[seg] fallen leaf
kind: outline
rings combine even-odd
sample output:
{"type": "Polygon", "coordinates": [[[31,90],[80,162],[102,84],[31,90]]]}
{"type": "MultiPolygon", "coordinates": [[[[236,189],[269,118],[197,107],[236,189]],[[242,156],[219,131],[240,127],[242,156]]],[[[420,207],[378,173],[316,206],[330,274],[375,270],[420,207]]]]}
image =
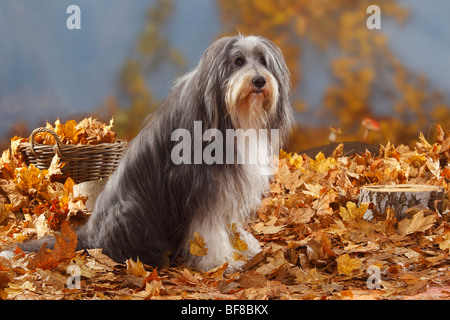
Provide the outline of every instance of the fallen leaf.
{"type": "Polygon", "coordinates": [[[340,209],[339,213],[343,220],[348,222],[349,221],[353,221],[362,218],[364,214],[367,210],[370,204],[366,203],[362,203],[359,208],[358,208],[354,202],[348,201],[346,205],[346,208],[342,207],[340,207],[340,209]]]}
{"type": "Polygon", "coordinates": [[[259,222],[253,226],[253,228],[257,233],[264,234],[275,234],[279,232],[285,228],[287,226],[283,225],[276,226],[274,225],[266,225],[262,222],[259,222]]]}
{"type": "Polygon", "coordinates": [[[139,277],[146,276],[147,276],[147,272],[144,268],[144,266],[142,262],[138,258],[136,262],[135,262],[131,259],[126,260],[127,272],[128,273],[139,277]]]}
{"type": "Polygon", "coordinates": [[[207,250],[206,244],[203,237],[200,233],[196,232],[194,232],[194,239],[190,241],[190,253],[195,256],[203,256],[207,255],[207,254],[208,248],[207,250]]]}
{"type": "Polygon", "coordinates": [[[204,273],[204,275],[208,278],[218,280],[222,280],[223,278],[224,273],[226,270],[228,266],[228,264],[226,261],[225,263],[218,267],[212,269],[204,273]]]}
{"type": "Polygon", "coordinates": [[[266,286],[267,280],[265,276],[257,272],[251,271],[242,275],[239,279],[239,286],[242,288],[262,288],[266,286]]]}
{"type": "Polygon", "coordinates": [[[311,208],[297,208],[295,207],[290,209],[289,220],[291,223],[295,223],[299,224],[308,222],[315,216],[316,212],[316,211],[311,208]]]}
{"type": "Polygon", "coordinates": [[[77,244],[77,238],[76,233],[72,230],[67,221],[64,221],[61,225],[61,234],[55,234],[56,242],[53,250],[47,249],[45,244],[41,247],[39,251],[35,254],[34,258],[28,263],[28,267],[34,269],[39,268],[47,270],[53,269],[60,263],[67,262],[75,256],[75,251],[77,244]]]}
{"type": "Polygon", "coordinates": [[[441,250],[445,250],[450,248],[450,237],[446,237],[444,241],[440,242],[439,247],[441,250]]]}
{"type": "Polygon", "coordinates": [[[312,169],[322,173],[328,172],[328,170],[333,169],[337,164],[337,160],[331,157],[326,158],[324,154],[321,151],[320,153],[316,155],[315,159],[310,159],[310,166],[312,169]]]}
{"type": "Polygon", "coordinates": [[[436,221],[436,216],[432,214],[424,217],[424,212],[425,211],[421,210],[417,213],[410,219],[405,219],[401,220],[398,224],[398,229],[401,235],[404,236],[416,232],[423,232],[432,227],[436,221]]]}
{"type": "Polygon", "coordinates": [[[360,269],[362,265],[362,261],[360,259],[356,258],[352,258],[347,254],[343,254],[336,258],[337,265],[337,269],[339,273],[339,274],[348,276],[352,274],[355,271],[360,269]]]}
{"type": "Polygon", "coordinates": [[[46,184],[45,176],[47,176],[48,172],[47,170],[41,170],[37,168],[34,164],[31,164],[27,167],[23,167],[15,170],[16,182],[17,186],[24,191],[31,193],[35,193],[40,191],[41,187],[46,184]]]}
{"type": "Polygon", "coordinates": [[[271,273],[279,268],[283,265],[287,263],[286,259],[285,259],[282,251],[281,250],[276,253],[274,257],[268,257],[267,259],[267,263],[256,269],[256,273],[257,272],[263,275],[267,275],[271,273]]]}

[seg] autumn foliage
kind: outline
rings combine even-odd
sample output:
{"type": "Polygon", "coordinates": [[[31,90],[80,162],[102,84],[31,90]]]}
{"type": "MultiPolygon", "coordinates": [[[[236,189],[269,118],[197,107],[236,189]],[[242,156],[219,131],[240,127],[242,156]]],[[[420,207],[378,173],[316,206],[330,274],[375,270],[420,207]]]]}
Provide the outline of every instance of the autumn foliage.
{"type": "MultiPolygon", "coordinates": [[[[449,192],[450,174],[450,133],[443,130],[450,127],[450,109],[444,95],[424,75],[412,71],[391,51],[386,34],[365,28],[367,1],[326,0],[320,1],[298,0],[281,1],[237,0],[217,0],[224,34],[255,34],[270,38],[282,49],[291,73],[294,91],[294,105],[300,120],[310,107],[296,91],[309,79],[301,60],[306,50],[323,53],[330,80],[322,92],[320,105],[316,114],[322,125],[313,129],[304,124],[294,130],[288,152],[281,150],[278,170],[254,220],[246,227],[260,242],[262,251],[244,265],[241,272],[226,273],[227,263],[210,270],[194,271],[183,266],[158,269],[130,259],[124,262],[113,261],[99,248],[76,252],[76,235],[73,229],[87,219],[90,213],[85,206],[86,198],[73,195],[73,179],[61,174],[62,163],[56,156],[47,170],[24,164],[17,145],[29,139],[15,137],[0,159],[0,251],[16,243],[49,235],[56,235],[56,247],[27,254],[16,248],[13,259],[0,258],[0,299],[352,299],[449,299],[450,223],[447,197],[443,200],[442,209],[414,207],[408,210],[407,218],[399,221],[391,207],[369,222],[362,218],[370,204],[358,203],[360,187],[370,184],[426,184],[440,186],[449,192]],[[329,158],[320,153],[313,158],[294,152],[328,142],[331,132],[337,141],[363,140],[380,145],[380,154],[344,154],[339,146],[329,158]],[[68,266],[76,266],[80,272],[80,288],[68,288],[68,266]],[[376,119],[381,130],[369,134],[362,124],[367,119],[376,119]],[[382,96],[383,106],[388,106],[388,115],[379,115],[380,102],[374,99],[382,96]]],[[[105,105],[109,115],[115,115],[115,129],[89,117],[78,123],[72,120],[46,125],[56,133],[63,144],[92,144],[113,142],[118,131],[121,137],[133,138],[143,120],[159,102],[147,84],[149,74],[168,61],[180,73],[186,65],[183,56],[162,32],[173,12],[170,0],[158,0],[147,13],[146,23],[137,40],[133,54],[125,62],[119,76],[120,94],[106,98],[105,105]]],[[[400,24],[408,23],[409,12],[396,1],[379,1],[384,18],[400,24]]],[[[208,255],[208,246],[199,232],[189,242],[191,255],[208,255]]],[[[245,251],[246,243],[240,238],[235,225],[230,225],[230,241],[237,252],[245,251]]],[[[36,136],[36,143],[55,144],[51,135],[42,133],[36,136]]],[[[246,259],[237,253],[232,259],[246,259]]]]}
{"type": "MultiPolygon", "coordinates": [[[[380,147],[380,155],[376,157],[369,153],[344,156],[339,146],[330,158],[320,154],[312,158],[300,154],[281,151],[278,171],[270,186],[270,191],[262,201],[255,220],[248,226],[248,230],[259,240],[263,250],[247,263],[241,272],[226,273],[227,263],[212,270],[194,271],[182,266],[158,269],[130,259],[123,263],[113,261],[102,253],[101,248],[76,252],[76,235],[72,229],[90,214],[83,205],[85,200],[73,196],[73,182],[69,177],[62,181],[54,181],[58,174],[57,162],[48,170],[40,170],[32,165],[26,166],[17,150],[18,137],[11,142],[11,148],[3,152],[0,164],[0,249],[5,249],[14,243],[50,234],[56,234],[56,244],[52,251],[43,246],[37,253],[25,254],[19,248],[11,260],[0,257],[0,297],[6,299],[390,299],[449,298],[449,280],[450,220],[448,214],[448,199],[443,200],[442,209],[414,207],[409,209],[407,218],[399,222],[394,211],[389,208],[370,222],[361,218],[369,204],[358,204],[359,188],[368,184],[425,184],[441,186],[448,192],[450,180],[450,134],[437,125],[435,142],[430,142],[421,133],[413,147],[388,144],[380,147]],[[69,266],[76,266],[80,276],[80,288],[68,287],[69,266]]],[[[191,255],[208,255],[208,248],[199,232],[191,241],[191,255]]],[[[231,242],[236,250],[245,251],[246,244],[235,231],[237,226],[230,225],[231,242]]],[[[237,254],[233,259],[243,259],[237,254]]]]}

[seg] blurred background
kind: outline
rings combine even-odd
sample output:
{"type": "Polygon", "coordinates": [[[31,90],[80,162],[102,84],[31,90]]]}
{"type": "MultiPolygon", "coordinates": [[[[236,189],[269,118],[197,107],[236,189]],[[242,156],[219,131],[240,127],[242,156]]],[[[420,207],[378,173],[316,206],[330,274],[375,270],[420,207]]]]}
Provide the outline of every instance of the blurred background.
{"type": "Polygon", "coordinates": [[[0,5],[0,138],[2,150],[9,146],[9,139],[15,135],[27,137],[33,129],[60,118],[61,122],[93,115],[106,122],[113,117],[119,137],[130,139],[136,135],[142,122],[168,93],[173,79],[196,66],[202,54],[212,41],[223,35],[252,34],[268,37],[281,47],[291,72],[297,127],[292,135],[289,151],[297,151],[334,141],[364,141],[375,143],[413,144],[421,131],[432,140],[437,122],[446,130],[450,129],[450,25],[448,21],[450,2],[445,0],[395,0],[384,1],[346,0],[187,0],[1,0],[0,5]],[[367,6],[377,4],[381,10],[381,30],[369,30],[366,25],[367,6]],[[67,7],[74,4],[81,8],[81,30],[70,30],[66,28],[67,7]],[[371,130],[367,136],[362,122],[368,118],[379,124],[379,131],[371,130]],[[337,131],[336,137],[330,137],[331,131],[337,131]]]}

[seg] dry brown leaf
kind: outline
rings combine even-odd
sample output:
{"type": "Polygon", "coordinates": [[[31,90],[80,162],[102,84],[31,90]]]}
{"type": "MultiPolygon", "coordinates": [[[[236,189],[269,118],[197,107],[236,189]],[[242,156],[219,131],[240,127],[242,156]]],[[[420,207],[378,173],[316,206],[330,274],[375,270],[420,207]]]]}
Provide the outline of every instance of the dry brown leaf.
{"type": "Polygon", "coordinates": [[[135,262],[131,259],[126,260],[127,272],[128,273],[139,277],[143,277],[147,276],[147,272],[144,268],[144,266],[142,262],[138,258],[136,262],[135,262]]]}
{"type": "Polygon", "coordinates": [[[282,251],[281,250],[276,253],[274,257],[268,257],[267,259],[267,263],[256,269],[256,273],[257,272],[263,275],[267,275],[271,273],[279,268],[285,264],[288,263],[285,258],[282,251]]]}
{"type": "Polygon", "coordinates": [[[225,263],[218,267],[212,269],[204,273],[204,275],[208,278],[218,280],[222,280],[225,272],[228,266],[228,262],[225,262],[225,263]]]}
{"type": "Polygon", "coordinates": [[[416,232],[423,232],[432,227],[436,221],[436,216],[432,214],[424,217],[424,212],[425,211],[421,210],[417,213],[410,219],[404,219],[398,223],[398,228],[401,235],[404,236],[416,232]]]}
{"type": "Polygon", "coordinates": [[[251,271],[249,271],[241,276],[239,279],[239,286],[242,288],[262,288],[266,286],[267,280],[265,276],[257,272],[251,271]]]}
{"type": "Polygon", "coordinates": [[[309,222],[316,213],[316,211],[311,208],[297,208],[295,207],[290,209],[289,220],[292,223],[297,223],[297,224],[309,222]]]}

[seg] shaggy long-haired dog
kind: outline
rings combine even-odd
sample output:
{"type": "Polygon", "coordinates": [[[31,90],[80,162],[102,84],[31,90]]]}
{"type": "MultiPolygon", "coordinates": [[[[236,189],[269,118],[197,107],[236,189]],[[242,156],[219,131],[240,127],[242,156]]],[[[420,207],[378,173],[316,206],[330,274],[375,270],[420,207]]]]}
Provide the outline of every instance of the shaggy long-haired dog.
{"type": "MultiPolygon", "coordinates": [[[[237,270],[260,250],[259,242],[244,228],[247,220],[258,207],[269,183],[267,168],[271,156],[276,155],[287,136],[293,122],[291,103],[289,72],[280,49],[273,43],[265,38],[253,36],[235,36],[218,39],[206,50],[197,68],[176,81],[168,97],[146,121],[142,130],[130,144],[117,170],[111,177],[96,202],[95,208],[87,223],[78,230],[78,248],[103,248],[103,252],[119,262],[132,257],[153,266],[166,266],[179,257],[196,269],[208,270],[228,262],[228,270],[237,270]],[[206,255],[194,255],[190,253],[190,243],[194,238],[194,233],[201,234],[206,245],[206,255]],[[240,246],[236,246],[236,239],[242,240],[240,246]],[[256,155],[256,161],[248,161],[256,155]]],[[[43,242],[55,242],[48,239],[22,244],[23,249],[37,250],[43,242]]]]}

